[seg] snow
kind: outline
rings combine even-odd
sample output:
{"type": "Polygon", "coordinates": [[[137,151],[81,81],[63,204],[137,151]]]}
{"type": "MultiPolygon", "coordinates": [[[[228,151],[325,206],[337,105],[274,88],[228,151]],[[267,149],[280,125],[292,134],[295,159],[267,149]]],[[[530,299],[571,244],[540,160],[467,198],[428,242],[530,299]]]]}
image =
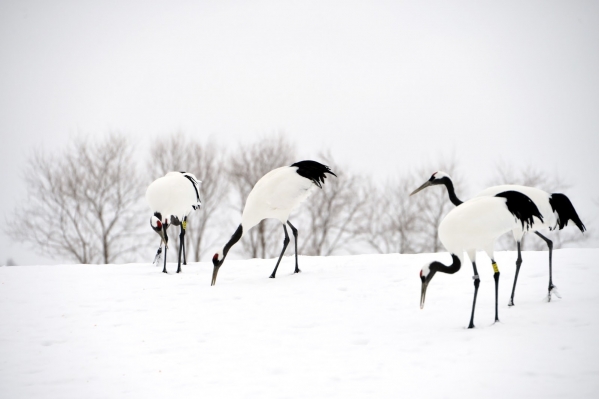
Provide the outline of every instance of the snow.
{"type": "Polygon", "coordinates": [[[516,252],[500,252],[495,255],[501,272],[499,322],[493,325],[493,271],[487,257],[481,253],[478,267],[481,279],[474,330],[467,330],[473,291],[471,265],[453,275],[436,274],[428,289],[425,307],[420,311],[420,267],[434,259],[449,263],[449,254],[395,255],[366,255],[335,257],[300,257],[301,274],[293,275],[293,256],[285,257],[275,280],[268,278],[276,260],[225,261],[216,286],[210,287],[212,264],[205,262],[183,266],[183,274],[174,274],[176,264],[168,263],[169,276],[150,263],[122,265],[76,265],[0,267],[0,396],[4,398],[351,398],[599,398],[599,292],[596,288],[599,272],[593,260],[599,257],[599,249],[570,249],[554,251],[554,280],[563,299],[544,300],[548,283],[547,252],[525,252],[514,307],[507,307],[515,268],[516,252]]]}

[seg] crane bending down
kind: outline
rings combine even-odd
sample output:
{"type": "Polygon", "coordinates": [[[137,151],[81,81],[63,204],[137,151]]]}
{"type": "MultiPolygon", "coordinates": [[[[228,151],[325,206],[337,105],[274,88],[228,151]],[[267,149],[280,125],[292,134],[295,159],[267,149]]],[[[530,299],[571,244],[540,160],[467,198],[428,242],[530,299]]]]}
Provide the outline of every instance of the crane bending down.
{"type": "Polygon", "coordinates": [[[232,246],[240,240],[245,233],[264,219],[271,218],[277,219],[282,223],[285,236],[283,244],[283,248],[270,278],[275,278],[279,264],[290,240],[286,228],[286,224],[291,228],[295,241],[295,273],[299,273],[297,247],[298,231],[288,220],[291,212],[308,197],[315,187],[322,188],[327,173],[336,176],[328,166],[309,160],[304,160],[291,165],[278,168],[271,171],[259,179],[249,194],[243,211],[241,223],[229,241],[214,255],[212,261],[214,266],[211,286],[215,285],[218,272],[232,246]]]}
{"type": "MultiPolygon", "coordinates": [[[[167,230],[170,225],[180,226],[180,242],[177,273],[181,273],[181,257],[183,254],[183,263],[186,264],[184,238],[187,225],[187,217],[193,211],[201,208],[200,189],[201,182],[193,174],[184,172],[170,172],[151,183],[147,189],[146,194],[146,199],[153,213],[150,223],[153,230],[161,236],[161,246],[163,242],[165,247],[164,254],[164,262],[163,273],[167,273],[166,266],[168,243],[168,239],[167,230]]],[[[162,247],[159,247],[156,257],[158,260],[161,253],[162,247]]]]}
{"type": "Polygon", "coordinates": [[[439,272],[452,274],[459,271],[464,259],[464,252],[466,252],[473,265],[474,275],[474,295],[471,316],[468,328],[474,328],[474,315],[478,290],[480,282],[476,264],[476,250],[484,250],[491,260],[494,271],[495,289],[495,322],[499,321],[498,314],[498,288],[500,272],[494,259],[494,244],[497,238],[510,230],[519,229],[524,231],[532,226],[534,216],[542,221],[543,217],[534,202],[528,196],[516,191],[507,191],[491,196],[485,196],[474,198],[451,210],[439,224],[439,238],[446,249],[450,252],[453,262],[448,266],[436,261],[424,266],[419,274],[422,282],[421,295],[421,309],[424,305],[427,288],[435,273],[439,272]]]}
{"type": "MultiPolygon", "coordinates": [[[[549,302],[553,293],[560,298],[557,288],[553,283],[552,276],[552,258],[553,242],[538,231],[545,230],[563,229],[567,225],[569,220],[573,221],[582,233],[587,229],[580,219],[570,200],[566,195],[559,193],[550,194],[542,190],[532,187],[516,185],[501,185],[490,187],[478,193],[475,197],[492,196],[505,191],[514,191],[523,193],[535,203],[543,217],[534,219],[529,231],[534,231],[536,235],[545,241],[549,250],[549,281],[547,298],[549,302]]],[[[437,185],[445,185],[451,202],[456,206],[463,203],[456,195],[453,183],[450,176],[444,172],[440,171],[434,173],[428,180],[409,195],[413,195],[430,186],[437,185]]],[[[522,259],[521,254],[521,242],[525,231],[515,227],[512,232],[517,245],[517,251],[516,270],[509,306],[513,306],[515,291],[522,259]]]]}

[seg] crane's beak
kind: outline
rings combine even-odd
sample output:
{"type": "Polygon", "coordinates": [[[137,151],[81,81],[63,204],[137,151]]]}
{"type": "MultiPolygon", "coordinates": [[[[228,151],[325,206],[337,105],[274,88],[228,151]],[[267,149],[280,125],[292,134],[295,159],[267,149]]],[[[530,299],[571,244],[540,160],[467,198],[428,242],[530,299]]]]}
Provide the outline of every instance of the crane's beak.
{"type": "Polygon", "coordinates": [[[422,279],[421,298],[420,304],[420,308],[423,309],[425,301],[427,286],[428,288],[428,281],[424,281],[426,280],[423,278],[422,279]]]}
{"type": "Polygon", "coordinates": [[[410,196],[411,196],[430,186],[432,185],[431,181],[427,181],[418,188],[411,193],[410,196]]]}
{"type": "Polygon", "coordinates": [[[217,276],[220,266],[214,265],[212,280],[211,286],[214,286],[216,282],[217,276]]]}

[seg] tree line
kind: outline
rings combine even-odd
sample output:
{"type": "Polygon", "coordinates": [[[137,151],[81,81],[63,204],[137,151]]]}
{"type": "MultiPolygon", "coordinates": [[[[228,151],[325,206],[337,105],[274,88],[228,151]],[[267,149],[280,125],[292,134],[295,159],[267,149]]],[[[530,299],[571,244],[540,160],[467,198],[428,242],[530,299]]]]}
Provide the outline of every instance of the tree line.
{"type": "MultiPolygon", "coordinates": [[[[248,144],[226,149],[214,141],[200,141],[179,132],[153,141],[146,160],[139,163],[135,155],[135,145],[121,134],[111,134],[99,139],[83,138],[75,139],[62,152],[49,154],[38,151],[30,157],[23,172],[28,194],[6,223],[5,231],[14,240],[30,244],[33,250],[42,255],[78,263],[113,263],[152,260],[158,241],[149,226],[150,212],[145,200],[145,190],[152,181],[170,171],[193,172],[201,181],[202,209],[191,213],[185,238],[189,261],[206,260],[224,243],[238,224],[247,197],[257,180],[273,168],[298,162],[296,145],[282,134],[266,136],[248,144]]],[[[322,152],[312,158],[331,167],[338,177],[328,177],[325,189],[315,191],[312,198],[301,206],[291,218],[301,234],[299,255],[325,255],[367,253],[418,253],[444,251],[437,237],[437,226],[452,206],[443,187],[431,188],[409,198],[409,193],[425,181],[434,171],[441,170],[451,174],[457,193],[465,192],[465,184],[456,172],[458,164],[454,156],[436,165],[424,165],[416,169],[395,174],[382,183],[351,170],[351,166],[338,164],[331,152],[322,152]]],[[[277,221],[265,220],[248,232],[234,251],[239,257],[268,258],[277,256],[280,249],[280,226],[277,221]]],[[[519,171],[499,163],[496,174],[488,185],[509,183],[528,185],[554,192],[567,188],[561,180],[529,167],[519,171]]],[[[567,230],[558,233],[555,248],[582,237],[567,230]]],[[[500,246],[513,250],[513,240],[506,236],[500,246]]],[[[544,249],[543,244],[530,239],[530,249],[544,249]]],[[[170,233],[174,248],[178,248],[178,234],[170,233]]]]}

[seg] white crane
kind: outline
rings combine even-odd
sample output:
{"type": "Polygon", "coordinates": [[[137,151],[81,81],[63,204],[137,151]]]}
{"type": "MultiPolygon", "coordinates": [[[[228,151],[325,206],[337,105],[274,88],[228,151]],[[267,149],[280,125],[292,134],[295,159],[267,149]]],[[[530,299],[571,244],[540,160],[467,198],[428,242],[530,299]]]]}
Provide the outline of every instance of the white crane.
{"type": "Polygon", "coordinates": [[[243,211],[240,225],[225,246],[214,255],[212,261],[214,266],[211,286],[215,285],[218,272],[232,246],[240,240],[245,233],[264,219],[271,218],[279,220],[283,226],[285,236],[283,248],[270,278],[275,278],[276,272],[280,262],[290,240],[286,228],[286,223],[291,228],[295,241],[295,273],[301,272],[298,266],[297,240],[298,231],[288,220],[290,213],[309,196],[312,190],[316,187],[322,188],[327,173],[336,176],[328,166],[309,160],[304,160],[291,165],[274,169],[263,176],[254,186],[249,194],[243,211]]]}
{"type": "MultiPolygon", "coordinates": [[[[177,274],[181,272],[181,256],[183,253],[183,263],[186,265],[184,239],[188,216],[192,211],[201,208],[200,189],[200,182],[192,173],[180,172],[170,172],[151,183],[147,189],[146,194],[146,199],[153,213],[150,222],[152,229],[160,235],[161,239],[165,246],[163,273],[167,273],[166,268],[166,263],[168,244],[168,239],[167,230],[170,225],[181,226],[180,233],[180,243],[177,274]]],[[[160,258],[162,247],[159,247],[155,261],[160,258]]]]}
{"type": "MultiPolygon", "coordinates": [[[[550,194],[542,190],[532,187],[516,185],[501,185],[490,187],[478,193],[475,197],[492,196],[505,191],[516,191],[527,195],[535,204],[543,217],[535,219],[529,231],[534,231],[536,235],[545,241],[549,249],[549,282],[547,298],[550,302],[552,293],[561,298],[552,280],[552,256],[553,242],[538,231],[541,230],[553,230],[557,228],[562,229],[567,225],[569,220],[573,221],[583,233],[586,229],[568,197],[560,193],[554,193],[550,194]]],[[[438,185],[445,185],[451,202],[456,206],[463,203],[456,195],[451,177],[445,172],[440,171],[434,173],[428,180],[409,195],[413,195],[429,186],[438,185]]],[[[525,232],[515,227],[512,232],[517,245],[518,256],[516,262],[516,270],[509,306],[513,306],[516,286],[520,267],[522,263],[521,250],[521,242],[525,232]]]]}
{"type": "Polygon", "coordinates": [[[439,238],[446,249],[450,252],[453,262],[448,266],[436,261],[424,266],[420,273],[422,283],[421,294],[421,310],[424,306],[427,287],[436,272],[453,274],[459,270],[463,261],[464,252],[466,252],[473,265],[474,274],[473,278],[475,288],[470,322],[468,328],[474,328],[473,322],[477,296],[480,280],[476,265],[476,250],[484,250],[491,260],[494,271],[495,289],[495,322],[499,321],[498,314],[498,288],[500,272],[494,259],[494,244],[497,238],[508,231],[518,229],[525,231],[532,225],[534,216],[542,221],[543,217],[534,202],[528,196],[516,191],[508,191],[499,193],[494,196],[484,196],[473,198],[450,211],[441,222],[439,226],[439,238]]]}

